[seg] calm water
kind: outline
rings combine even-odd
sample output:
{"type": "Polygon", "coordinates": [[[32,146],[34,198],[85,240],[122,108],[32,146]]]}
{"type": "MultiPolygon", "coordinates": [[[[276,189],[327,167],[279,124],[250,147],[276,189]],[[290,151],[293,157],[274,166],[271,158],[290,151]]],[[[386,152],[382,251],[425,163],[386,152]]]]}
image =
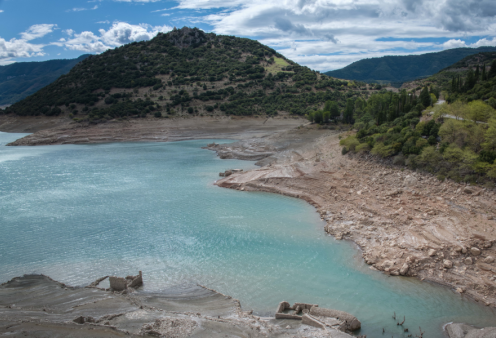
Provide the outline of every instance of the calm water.
{"type": "Polygon", "coordinates": [[[42,273],[72,285],[83,285],[107,274],[128,275],[143,269],[147,290],[157,290],[178,284],[199,283],[240,299],[244,309],[253,309],[260,315],[271,315],[281,300],[309,302],[354,313],[363,323],[362,333],[370,337],[382,337],[382,328],[395,337],[405,337],[391,317],[394,310],[398,316],[406,316],[405,326],[416,334],[420,325],[427,333],[424,337],[443,337],[442,325],[450,320],[482,325],[495,325],[496,312],[467,300],[449,290],[412,279],[385,276],[371,270],[363,263],[359,252],[352,244],[338,241],[324,235],[323,224],[312,207],[299,200],[272,194],[233,191],[212,186],[219,172],[229,168],[254,168],[253,162],[217,159],[215,153],[199,148],[212,140],[169,143],[139,143],[92,145],[73,145],[38,147],[4,147],[6,143],[23,135],[0,133],[0,283],[25,273],[42,273]]]}

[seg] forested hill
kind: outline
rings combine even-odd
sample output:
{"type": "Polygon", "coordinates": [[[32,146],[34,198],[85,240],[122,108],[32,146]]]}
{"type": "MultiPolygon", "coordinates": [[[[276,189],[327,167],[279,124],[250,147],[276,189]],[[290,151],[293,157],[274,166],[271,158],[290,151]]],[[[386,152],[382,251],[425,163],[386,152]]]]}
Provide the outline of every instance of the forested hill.
{"type": "Polygon", "coordinates": [[[34,93],[54,81],[62,75],[67,73],[77,64],[90,55],[83,55],[76,59],[70,59],[52,60],[41,62],[22,62],[0,67],[0,106],[13,104],[34,93]]]}
{"type": "Polygon", "coordinates": [[[185,27],[165,34],[161,33],[149,41],[135,42],[86,59],[56,81],[25,99],[11,106],[4,112],[20,115],[55,115],[66,114],[77,120],[103,120],[126,117],[143,117],[149,114],[158,117],[168,117],[172,115],[203,115],[220,114],[243,115],[275,114],[283,112],[300,115],[323,106],[326,101],[334,101],[344,108],[346,99],[363,94],[357,89],[367,89],[366,84],[333,79],[288,60],[274,50],[250,39],[219,35],[185,27]]]}
{"type": "Polygon", "coordinates": [[[387,56],[376,58],[364,59],[353,63],[342,69],[326,72],[326,75],[338,78],[368,82],[389,83],[398,86],[405,82],[432,75],[470,55],[485,52],[496,52],[496,47],[480,47],[478,48],[458,48],[432,53],[428,53],[420,55],[396,56],[387,56]]]}

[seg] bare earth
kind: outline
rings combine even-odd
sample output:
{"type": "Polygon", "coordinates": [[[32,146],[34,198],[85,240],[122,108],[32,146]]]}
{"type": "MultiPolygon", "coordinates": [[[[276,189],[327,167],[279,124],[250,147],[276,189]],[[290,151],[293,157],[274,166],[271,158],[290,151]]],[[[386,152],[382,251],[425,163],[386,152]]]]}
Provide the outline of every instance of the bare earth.
{"type": "Polygon", "coordinates": [[[318,130],[313,126],[306,126],[289,131],[275,134],[263,139],[248,140],[226,145],[209,145],[210,149],[217,151],[222,158],[246,153],[253,157],[258,149],[262,154],[271,151],[275,154],[260,161],[261,168],[241,173],[236,173],[217,182],[218,186],[247,191],[266,191],[303,199],[316,207],[321,216],[327,223],[324,230],[338,239],[352,240],[362,249],[364,259],[373,268],[393,276],[404,275],[438,283],[451,288],[489,306],[496,307],[496,230],[496,194],[492,191],[447,181],[441,182],[432,176],[377,162],[371,158],[342,154],[337,131],[318,130]]]}
{"type": "Polygon", "coordinates": [[[23,146],[65,144],[121,142],[163,142],[193,139],[213,139],[217,138],[241,139],[265,136],[276,131],[291,129],[307,122],[300,118],[279,117],[275,118],[252,118],[219,116],[213,117],[190,117],[164,118],[158,119],[153,117],[120,121],[113,120],[102,123],[94,124],[74,122],[66,117],[16,117],[0,116],[0,131],[6,132],[33,133],[8,145],[23,146]]]}
{"type": "Polygon", "coordinates": [[[191,286],[168,290],[158,293],[139,291],[114,292],[93,286],[81,287],[72,287],[55,281],[43,275],[25,275],[0,285],[0,335],[14,337],[50,338],[55,337],[99,337],[103,338],[126,337],[166,337],[171,338],[194,337],[210,338],[219,337],[278,337],[282,338],[301,337],[320,337],[351,338],[352,336],[332,328],[324,330],[306,325],[294,320],[276,320],[272,318],[262,318],[243,311],[238,301],[230,297],[200,286],[191,286]]]}

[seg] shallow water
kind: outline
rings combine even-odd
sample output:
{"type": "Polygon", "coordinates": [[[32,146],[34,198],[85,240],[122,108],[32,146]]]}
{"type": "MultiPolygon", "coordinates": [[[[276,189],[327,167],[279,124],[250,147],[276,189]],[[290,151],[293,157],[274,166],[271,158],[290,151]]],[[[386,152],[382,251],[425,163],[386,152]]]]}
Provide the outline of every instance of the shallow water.
{"type": "Polygon", "coordinates": [[[4,147],[6,143],[21,136],[17,134],[0,134],[0,283],[25,273],[42,273],[72,285],[82,285],[108,274],[125,275],[143,271],[147,290],[159,290],[176,284],[199,283],[239,299],[243,307],[261,315],[271,315],[281,300],[307,302],[351,312],[363,322],[362,333],[369,337],[382,337],[382,328],[395,337],[408,337],[391,317],[394,310],[401,319],[406,316],[405,326],[416,335],[419,325],[426,333],[424,337],[442,337],[442,324],[457,321],[480,325],[495,325],[496,314],[493,310],[465,299],[449,290],[409,278],[389,277],[369,269],[352,243],[337,241],[324,234],[322,222],[313,208],[303,201],[273,194],[236,191],[213,186],[219,172],[229,168],[253,168],[253,162],[217,159],[215,153],[199,148],[212,141],[190,141],[171,143],[133,143],[28,147],[4,147]]]}

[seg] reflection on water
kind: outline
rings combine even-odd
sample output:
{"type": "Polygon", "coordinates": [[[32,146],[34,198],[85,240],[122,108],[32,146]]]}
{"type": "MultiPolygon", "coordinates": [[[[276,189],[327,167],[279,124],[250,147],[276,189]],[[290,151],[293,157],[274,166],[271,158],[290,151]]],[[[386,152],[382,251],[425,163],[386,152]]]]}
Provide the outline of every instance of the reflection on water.
{"type": "MultiPolygon", "coordinates": [[[[108,274],[127,275],[143,270],[147,290],[158,290],[176,284],[198,283],[218,290],[239,299],[245,309],[253,309],[260,315],[273,314],[278,303],[283,300],[313,303],[350,312],[357,316],[363,323],[362,333],[372,337],[382,336],[382,327],[396,337],[406,337],[391,317],[394,310],[399,317],[406,316],[405,326],[415,333],[420,325],[431,337],[442,337],[441,325],[452,320],[481,325],[494,325],[496,314],[487,308],[466,300],[449,290],[408,278],[386,276],[371,270],[363,262],[355,246],[350,243],[336,241],[324,234],[323,224],[311,206],[299,200],[272,194],[235,191],[212,186],[219,172],[229,168],[247,168],[255,166],[250,162],[218,159],[213,152],[199,148],[210,140],[169,143],[134,143],[37,147],[0,147],[0,282],[25,273],[43,273],[69,284],[82,285],[108,274]]],[[[15,139],[16,135],[0,133],[0,144],[15,139]]]]}

